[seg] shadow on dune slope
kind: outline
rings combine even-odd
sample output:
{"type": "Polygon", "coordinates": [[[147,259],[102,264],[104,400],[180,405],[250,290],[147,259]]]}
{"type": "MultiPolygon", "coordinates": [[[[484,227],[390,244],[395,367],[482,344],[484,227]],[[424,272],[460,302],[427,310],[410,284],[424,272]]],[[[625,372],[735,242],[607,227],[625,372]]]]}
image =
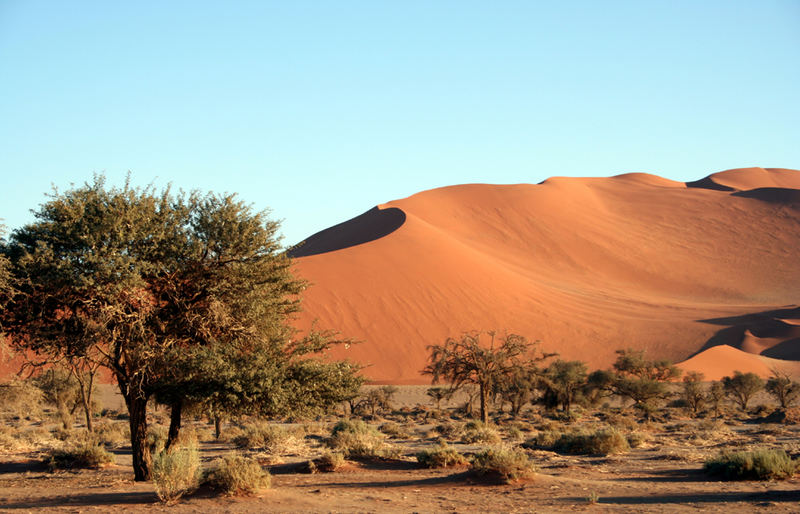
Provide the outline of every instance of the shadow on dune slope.
{"type": "Polygon", "coordinates": [[[723,345],[727,345],[748,351],[742,346],[748,338],[756,338],[760,340],[769,341],[770,345],[758,353],[762,355],[783,360],[800,360],[800,327],[796,320],[800,319],[800,307],[773,310],[730,317],[697,320],[701,322],[726,327],[721,329],[707,341],[698,354],[712,347],[723,345]]]}
{"type": "Polygon", "coordinates": [[[399,228],[405,223],[406,215],[401,209],[393,207],[382,209],[375,207],[354,218],[316,233],[290,249],[288,253],[291,258],[303,257],[331,252],[359,245],[385,237],[399,228]]]}

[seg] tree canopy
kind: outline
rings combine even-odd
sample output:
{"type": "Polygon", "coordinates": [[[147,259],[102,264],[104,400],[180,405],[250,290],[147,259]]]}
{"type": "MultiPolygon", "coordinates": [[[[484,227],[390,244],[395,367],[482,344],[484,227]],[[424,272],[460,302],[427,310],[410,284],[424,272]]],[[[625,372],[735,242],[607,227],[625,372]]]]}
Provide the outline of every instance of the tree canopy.
{"type": "Polygon", "coordinates": [[[153,396],[164,402],[211,401],[239,411],[272,412],[306,401],[308,408],[319,408],[340,398],[329,389],[356,384],[356,365],[303,360],[302,356],[323,351],[336,339],[315,335],[298,339],[288,320],[299,308],[299,294],[307,284],[291,275],[291,262],[278,243],[279,224],[229,194],[174,193],[168,188],[107,187],[103,176],[96,176],[93,182],[62,193],[54,191],[35,214],[36,221],[13,233],[6,250],[18,288],[4,316],[15,347],[32,350],[48,360],[72,358],[91,359],[112,371],[129,410],[134,469],[137,481],[149,478],[150,457],[145,447],[147,401],[153,396]]]}

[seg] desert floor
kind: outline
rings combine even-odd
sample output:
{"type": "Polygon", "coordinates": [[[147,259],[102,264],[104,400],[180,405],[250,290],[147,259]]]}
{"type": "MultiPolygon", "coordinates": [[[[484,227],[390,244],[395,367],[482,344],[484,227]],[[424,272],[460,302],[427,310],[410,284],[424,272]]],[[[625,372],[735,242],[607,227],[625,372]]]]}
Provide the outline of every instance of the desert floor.
{"type": "MultiPolygon", "coordinates": [[[[377,427],[391,424],[397,434],[387,441],[401,449],[398,459],[352,462],[334,473],[309,473],[306,463],[322,451],[325,435],[337,418],[284,426],[302,436],[288,448],[270,453],[251,451],[272,473],[272,487],[252,497],[220,498],[202,489],[171,507],[159,503],[152,484],[133,482],[129,447],[119,443],[113,450],[117,462],[100,470],[47,472],[40,460],[44,448],[0,450],[0,512],[41,511],[78,512],[90,511],[261,512],[524,512],[598,511],[669,512],[699,509],[732,512],[797,512],[800,508],[800,477],[779,481],[721,481],[702,472],[703,462],[723,450],[742,450],[758,448],[782,448],[795,458],[800,454],[799,425],[758,422],[757,414],[737,415],[733,411],[723,420],[688,418],[680,408],[667,409],[661,420],[645,422],[611,406],[612,415],[588,411],[581,413],[577,421],[568,424],[531,411],[515,420],[504,414],[496,418],[498,430],[506,445],[519,445],[544,430],[568,430],[575,427],[617,426],[629,433],[639,434],[640,445],[624,453],[601,456],[566,455],[539,449],[525,449],[538,468],[535,478],[510,484],[497,483],[475,475],[467,468],[425,470],[416,463],[415,452],[435,445],[440,436],[435,427],[445,424],[462,425],[466,420],[450,414],[433,419],[415,407],[424,387],[401,388],[394,411],[368,420],[377,427]]],[[[231,442],[214,442],[210,424],[200,420],[189,424],[197,432],[203,463],[236,448],[231,442]]],[[[479,443],[467,444],[455,437],[447,442],[466,455],[486,446],[479,443]]],[[[21,430],[38,422],[16,420],[16,427],[21,430]]],[[[156,411],[152,422],[163,422],[166,412],[156,411]]]]}

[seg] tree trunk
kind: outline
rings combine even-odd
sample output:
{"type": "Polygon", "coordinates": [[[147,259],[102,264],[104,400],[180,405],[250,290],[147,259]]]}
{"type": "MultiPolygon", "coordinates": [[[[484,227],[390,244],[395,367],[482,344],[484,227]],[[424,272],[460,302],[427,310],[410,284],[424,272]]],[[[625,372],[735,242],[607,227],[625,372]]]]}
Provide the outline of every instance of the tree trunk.
{"type": "Polygon", "coordinates": [[[134,476],[135,481],[146,481],[150,480],[152,458],[146,443],[147,431],[147,418],[146,418],[148,398],[137,391],[128,394],[125,398],[129,413],[129,418],[134,476]]]}
{"type": "Polygon", "coordinates": [[[165,446],[165,450],[170,449],[173,444],[177,442],[181,426],[181,421],[183,401],[182,400],[178,400],[171,405],[170,427],[169,425],[168,437],[165,446]]]}
{"type": "Polygon", "coordinates": [[[484,423],[488,423],[488,413],[487,408],[488,392],[488,388],[484,384],[480,384],[480,409],[481,421],[484,423]]]}
{"type": "Polygon", "coordinates": [[[220,415],[215,415],[214,417],[215,435],[215,440],[219,441],[221,434],[221,427],[222,419],[220,415]]]}

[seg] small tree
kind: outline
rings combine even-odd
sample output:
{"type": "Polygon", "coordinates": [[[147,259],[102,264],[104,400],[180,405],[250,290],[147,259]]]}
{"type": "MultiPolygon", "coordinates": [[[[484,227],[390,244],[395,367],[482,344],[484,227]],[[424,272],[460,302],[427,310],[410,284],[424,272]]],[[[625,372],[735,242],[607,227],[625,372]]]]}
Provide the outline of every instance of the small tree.
{"type": "Polygon", "coordinates": [[[644,351],[628,349],[617,351],[618,357],[613,366],[615,373],[613,387],[616,393],[634,400],[634,406],[648,416],[652,415],[657,406],[657,402],[666,398],[670,395],[666,383],[681,376],[681,370],[666,360],[649,360],[644,357],[644,351]]]}
{"type": "Polygon", "coordinates": [[[683,398],[690,410],[692,416],[696,417],[703,408],[706,402],[706,397],[703,388],[702,382],[704,377],[703,373],[695,371],[689,371],[683,378],[683,398]]]}
{"type": "Polygon", "coordinates": [[[54,406],[64,429],[66,430],[72,428],[74,420],[74,414],[76,409],[80,403],[78,386],[77,382],[69,371],[63,369],[63,367],[57,366],[46,370],[40,375],[35,378],[35,384],[42,392],[43,399],[48,403],[54,406]]]}
{"type": "Polygon", "coordinates": [[[448,388],[439,386],[435,386],[427,389],[425,394],[430,397],[435,404],[437,410],[440,410],[440,405],[443,400],[449,400],[452,396],[452,391],[448,388]]]}
{"type": "Polygon", "coordinates": [[[765,387],[767,391],[778,401],[782,409],[788,409],[800,396],[800,383],[793,380],[787,373],[776,370],[772,370],[772,375],[767,381],[765,387]]]}
{"type": "Polygon", "coordinates": [[[587,368],[584,362],[578,361],[566,361],[558,359],[549,366],[544,374],[544,383],[546,388],[550,390],[560,405],[563,411],[569,414],[572,405],[580,395],[586,384],[587,378],[587,368]]]}
{"type": "Polygon", "coordinates": [[[537,363],[551,355],[532,356],[535,344],[520,335],[512,334],[497,338],[495,332],[487,332],[489,339],[488,343],[481,341],[482,333],[477,332],[464,333],[460,339],[448,338],[443,345],[433,345],[428,347],[431,353],[429,365],[422,372],[432,375],[434,384],[444,379],[454,391],[468,384],[475,384],[479,389],[481,421],[488,423],[488,405],[489,395],[496,386],[520,368],[535,367],[537,363]]]}
{"type": "Polygon", "coordinates": [[[723,377],[722,381],[726,394],[732,398],[740,407],[743,411],[747,411],[747,405],[752,396],[764,388],[764,381],[756,374],[751,372],[743,373],[737,370],[732,377],[730,376],[723,377]]]}
{"type": "Polygon", "coordinates": [[[500,400],[501,411],[504,402],[510,403],[510,411],[513,416],[518,416],[524,406],[533,399],[538,385],[541,379],[541,371],[535,366],[517,366],[510,370],[500,381],[496,383],[492,395],[500,400]]]}
{"type": "Polygon", "coordinates": [[[706,401],[713,406],[714,412],[714,416],[719,418],[725,397],[725,390],[722,381],[713,381],[710,386],[706,397],[706,401]]]}

